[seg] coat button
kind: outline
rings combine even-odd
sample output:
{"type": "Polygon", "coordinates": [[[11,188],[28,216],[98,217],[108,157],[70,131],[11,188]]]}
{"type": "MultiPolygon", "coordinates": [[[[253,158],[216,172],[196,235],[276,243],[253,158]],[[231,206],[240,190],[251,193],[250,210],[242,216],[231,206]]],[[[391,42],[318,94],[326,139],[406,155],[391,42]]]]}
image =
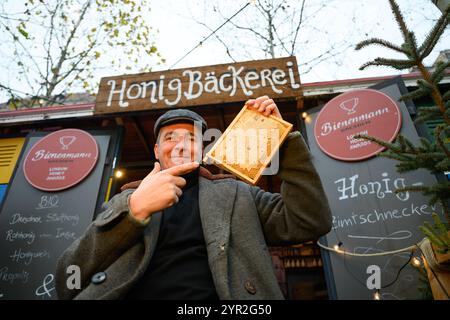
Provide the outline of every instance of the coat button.
{"type": "Polygon", "coordinates": [[[246,281],[244,285],[246,290],[247,290],[247,292],[253,295],[256,294],[256,289],[254,285],[249,281],[246,281]]]}
{"type": "Polygon", "coordinates": [[[94,284],[99,284],[105,281],[106,279],[106,273],[104,272],[98,272],[92,276],[91,281],[94,284]]]}

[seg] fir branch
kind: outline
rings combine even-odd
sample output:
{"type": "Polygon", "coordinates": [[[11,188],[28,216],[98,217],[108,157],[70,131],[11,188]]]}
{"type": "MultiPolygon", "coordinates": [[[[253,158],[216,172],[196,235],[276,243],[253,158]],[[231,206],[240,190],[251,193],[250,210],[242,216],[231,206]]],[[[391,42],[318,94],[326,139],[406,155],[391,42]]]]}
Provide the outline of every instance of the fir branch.
{"type": "Polygon", "coordinates": [[[410,151],[416,153],[418,152],[418,147],[417,149],[415,145],[414,147],[414,145],[410,140],[405,138],[405,142],[410,151]]]}
{"type": "Polygon", "coordinates": [[[423,138],[420,138],[421,147],[418,147],[425,151],[434,149],[434,147],[430,142],[428,139],[421,137],[423,138]]]}
{"type": "Polygon", "coordinates": [[[419,88],[400,97],[399,101],[412,100],[417,99],[427,95],[430,93],[426,90],[421,89],[423,88],[419,88]]]}
{"type": "Polygon", "coordinates": [[[399,193],[412,192],[426,192],[430,191],[428,189],[430,188],[423,186],[405,186],[407,187],[398,188],[393,192],[397,194],[399,193]]]}
{"type": "Polygon", "coordinates": [[[444,242],[443,242],[438,238],[435,235],[431,230],[431,227],[427,221],[425,221],[424,224],[426,226],[419,226],[420,230],[427,236],[432,243],[439,247],[444,246],[445,246],[444,242]]]}
{"type": "Polygon", "coordinates": [[[430,187],[429,188],[428,195],[432,195],[436,197],[436,201],[441,200],[445,202],[446,201],[450,198],[450,181],[440,181],[430,187]]]}
{"type": "Polygon", "coordinates": [[[441,16],[430,31],[426,37],[425,40],[418,50],[420,54],[420,59],[422,60],[426,58],[430,54],[443,33],[446,29],[446,28],[449,23],[450,5],[448,5],[441,16]]]}
{"type": "Polygon", "coordinates": [[[418,110],[416,120],[415,118],[414,123],[421,123],[421,122],[429,120],[442,119],[442,115],[441,110],[437,107],[423,107],[418,110]]]}
{"type": "Polygon", "coordinates": [[[419,59],[420,61],[419,54],[417,48],[418,46],[415,34],[413,33],[415,32],[410,31],[406,36],[407,40],[404,44],[404,47],[408,48],[408,50],[410,53],[411,54],[407,55],[409,59],[415,61],[416,63],[419,59]]]}
{"type": "Polygon", "coordinates": [[[379,152],[378,156],[387,158],[399,161],[405,161],[403,162],[411,161],[410,157],[407,156],[399,153],[395,153],[390,151],[384,151],[380,153],[379,152]]]}
{"type": "MultiPolygon", "coordinates": [[[[442,204],[449,198],[450,194],[450,181],[442,181],[430,186],[409,186],[398,188],[394,191],[395,193],[410,192],[420,192],[426,196],[432,196],[430,203],[432,205],[438,202],[442,204]]],[[[448,210],[444,210],[445,213],[448,210]]],[[[444,209],[446,207],[443,205],[444,209]]]]}
{"type": "Polygon", "coordinates": [[[384,58],[380,58],[380,57],[373,60],[362,65],[359,69],[359,70],[363,70],[368,67],[371,66],[386,66],[394,68],[398,70],[402,70],[411,68],[415,65],[415,61],[405,60],[390,59],[384,58]]]}
{"type": "Polygon", "coordinates": [[[433,83],[431,83],[425,80],[421,79],[417,80],[418,87],[421,88],[423,90],[428,92],[429,95],[432,91],[434,86],[433,83]]]}
{"type": "Polygon", "coordinates": [[[378,138],[363,134],[358,134],[354,136],[354,139],[362,139],[377,143],[379,145],[384,147],[397,153],[401,153],[401,149],[397,146],[394,144],[378,139],[378,138]]]}
{"type": "Polygon", "coordinates": [[[440,125],[436,127],[435,136],[436,139],[438,144],[443,151],[444,151],[448,158],[450,158],[450,152],[447,148],[441,137],[441,134],[444,127],[443,125],[440,125]]]}
{"type": "Polygon", "coordinates": [[[425,114],[423,113],[418,115],[414,121],[416,124],[431,120],[435,120],[440,119],[442,118],[442,114],[440,112],[438,113],[429,113],[425,114]]]}
{"type": "Polygon", "coordinates": [[[406,151],[407,145],[406,147],[405,137],[403,135],[399,134],[397,140],[399,144],[400,148],[401,151],[404,152],[408,152],[406,151]]]}
{"type": "Polygon", "coordinates": [[[444,92],[443,99],[446,100],[450,100],[450,90],[448,90],[445,94],[444,92]]]}
{"type": "Polygon", "coordinates": [[[441,114],[440,111],[440,109],[436,106],[429,106],[425,107],[420,107],[418,111],[419,115],[421,113],[437,113],[441,114]]]}
{"type": "Polygon", "coordinates": [[[450,171],[450,159],[446,158],[436,164],[436,169],[439,173],[440,172],[450,171]]]}
{"type": "Polygon", "coordinates": [[[427,152],[423,153],[417,153],[417,157],[422,160],[434,160],[441,161],[441,159],[445,157],[445,156],[444,152],[427,152]]]}
{"type": "Polygon", "coordinates": [[[450,215],[448,203],[448,196],[447,198],[439,199],[440,202],[444,210],[444,213],[447,221],[447,225],[449,226],[450,229],[450,215]]]}
{"type": "Polygon", "coordinates": [[[445,71],[449,66],[450,68],[450,61],[446,62],[446,63],[441,61],[437,63],[436,67],[431,76],[431,79],[432,83],[437,85],[442,80],[445,75],[445,71]]]}
{"type": "Polygon", "coordinates": [[[379,45],[407,55],[409,54],[407,50],[396,45],[388,41],[382,39],[376,38],[372,38],[360,42],[356,45],[355,50],[359,50],[365,47],[372,45],[379,45]]]}
{"type": "Polygon", "coordinates": [[[397,171],[400,173],[408,172],[423,168],[428,170],[432,172],[433,173],[437,173],[434,165],[431,164],[427,161],[420,161],[417,159],[412,159],[414,160],[405,161],[403,160],[396,164],[397,171]]]}
{"type": "Polygon", "coordinates": [[[399,26],[405,41],[405,43],[408,39],[407,38],[409,31],[407,27],[400,9],[397,4],[394,0],[389,0],[389,1],[391,8],[392,11],[399,26]]]}
{"type": "Polygon", "coordinates": [[[435,223],[435,229],[445,235],[446,239],[447,242],[450,243],[450,238],[447,233],[447,228],[436,213],[432,213],[432,217],[435,223]]]}

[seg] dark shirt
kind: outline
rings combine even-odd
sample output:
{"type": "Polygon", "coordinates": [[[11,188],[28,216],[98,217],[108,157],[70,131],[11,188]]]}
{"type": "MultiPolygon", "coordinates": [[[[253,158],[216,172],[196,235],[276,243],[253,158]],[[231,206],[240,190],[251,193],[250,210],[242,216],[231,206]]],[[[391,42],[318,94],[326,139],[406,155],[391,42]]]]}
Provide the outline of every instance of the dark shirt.
{"type": "Polygon", "coordinates": [[[191,299],[198,300],[208,299],[209,300],[218,299],[209,266],[205,242],[200,218],[198,196],[199,189],[198,180],[198,170],[184,176],[187,182],[178,203],[163,211],[160,230],[157,245],[150,263],[145,273],[128,295],[127,299],[147,299],[156,300],[160,299],[183,300],[191,299]]]}

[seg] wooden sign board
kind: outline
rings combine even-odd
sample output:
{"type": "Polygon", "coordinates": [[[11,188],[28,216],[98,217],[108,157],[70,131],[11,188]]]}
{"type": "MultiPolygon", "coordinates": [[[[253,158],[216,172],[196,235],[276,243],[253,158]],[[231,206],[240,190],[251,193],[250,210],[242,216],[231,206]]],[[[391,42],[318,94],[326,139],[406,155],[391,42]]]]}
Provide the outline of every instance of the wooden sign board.
{"type": "Polygon", "coordinates": [[[261,177],[264,170],[268,165],[274,155],[286,138],[293,126],[292,124],[272,115],[267,117],[250,107],[244,106],[242,109],[211,149],[204,157],[203,162],[211,163],[233,174],[252,185],[256,185],[261,177]]]}
{"type": "Polygon", "coordinates": [[[298,99],[301,95],[300,81],[296,57],[288,57],[278,59],[258,60],[245,62],[172,70],[102,78],[96,100],[95,114],[116,113],[135,111],[217,104],[242,101],[267,94],[272,98],[298,99]]]}

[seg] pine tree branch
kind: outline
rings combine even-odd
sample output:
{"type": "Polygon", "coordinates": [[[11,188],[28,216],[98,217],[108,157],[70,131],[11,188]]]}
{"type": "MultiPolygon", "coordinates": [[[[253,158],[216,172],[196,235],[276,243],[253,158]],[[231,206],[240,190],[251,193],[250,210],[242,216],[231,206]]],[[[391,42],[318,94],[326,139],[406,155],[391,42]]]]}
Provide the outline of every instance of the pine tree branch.
{"type": "Polygon", "coordinates": [[[424,66],[422,61],[416,61],[416,65],[417,65],[423,77],[425,82],[422,83],[432,84],[431,85],[432,89],[431,94],[431,96],[436,104],[439,108],[440,109],[444,119],[447,123],[448,124],[450,124],[450,119],[445,113],[445,107],[443,99],[439,89],[436,84],[432,83],[431,76],[428,70],[424,66]]]}
{"type": "Polygon", "coordinates": [[[434,113],[430,112],[431,113],[419,113],[415,120],[413,122],[417,124],[422,123],[426,121],[433,120],[442,119],[442,114],[439,112],[434,113]]]}
{"type": "Polygon", "coordinates": [[[445,94],[444,92],[443,99],[446,100],[450,100],[450,90],[448,90],[445,94]]]}
{"type": "Polygon", "coordinates": [[[372,45],[379,45],[407,55],[408,53],[406,50],[388,41],[381,39],[377,38],[373,38],[371,39],[365,40],[360,42],[356,45],[355,50],[359,50],[365,47],[372,45]]]}
{"type": "Polygon", "coordinates": [[[412,61],[408,60],[386,59],[388,58],[377,58],[372,61],[366,63],[362,65],[359,69],[359,70],[363,70],[368,67],[371,66],[386,66],[394,68],[398,70],[401,70],[408,69],[414,66],[416,64],[412,61]]]}
{"type": "MultiPolygon", "coordinates": [[[[410,151],[402,150],[402,148],[398,146],[393,143],[391,143],[378,139],[378,138],[363,134],[359,134],[354,136],[355,139],[362,139],[370,141],[375,143],[386,148],[391,151],[395,152],[397,154],[406,154],[417,155],[417,151],[415,150],[410,151]]],[[[400,135],[397,137],[397,141],[399,139],[407,139],[400,135]]]]}
{"type": "Polygon", "coordinates": [[[448,198],[443,198],[445,199],[440,199],[441,204],[444,210],[444,212],[447,222],[447,223],[450,228],[450,209],[448,205],[448,198]]]}
{"type": "Polygon", "coordinates": [[[449,159],[450,157],[450,152],[447,148],[445,144],[442,140],[441,138],[441,134],[444,126],[440,125],[436,127],[436,130],[435,137],[438,144],[445,153],[446,154],[449,159]]]}
{"type": "Polygon", "coordinates": [[[449,66],[450,68],[450,61],[449,61],[445,63],[443,62],[438,62],[435,69],[432,74],[431,77],[431,79],[432,83],[438,85],[445,75],[445,71],[449,66]]]}
{"type": "Polygon", "coordinates": [[[400,97],[400,101],[410,100],[414,100],[415,99],[420,98],[429,94],[429,91],[425,90],[424,90],[421,88],[419,88],[400,97]]]}
{"type": "Polygon", "coordinates": [[[442,34],[446,29],[446,28],[449,23],[450,5],[448,5],[441,16],[435,24],[427,36],[425,40],[419,49],[420,57],[423,61],[431,52],[440,38],[442,34]]]}
{"type": "Polygon", "coordinates": [[[429,188],[424,186],[405,186],[407,187],[398,188],[394,191],[397,195],[399,193],[410,192],[428,192],[429,190],[429,188]]]}
{"type": "Polygon", "coordinates": [[[409,32],[400,9],[397,4],[394,0],[389,0],[389,1],[391,8],[391,9],[400,28],[401,29],[404,40],[406,42],[408,41],[407,36],[409,32]]]}
{"type": "Polygon", "coordinates": [[[405,155],[398,152],[387,151],[383,151],[378,154],[378,156],[387,158],[399,161],[401,163],[411,163],[412,159],[410,156],[405,155]]]}

